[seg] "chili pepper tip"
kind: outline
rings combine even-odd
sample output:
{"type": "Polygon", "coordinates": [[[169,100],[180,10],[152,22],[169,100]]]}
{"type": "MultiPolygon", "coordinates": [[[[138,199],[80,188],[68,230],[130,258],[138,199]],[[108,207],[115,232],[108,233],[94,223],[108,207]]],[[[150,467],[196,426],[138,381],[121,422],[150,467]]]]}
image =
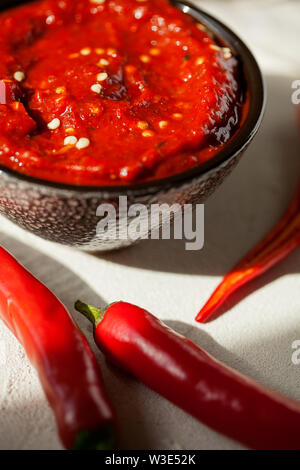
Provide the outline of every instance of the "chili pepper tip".
{"type": "Polygon", "coordinates": [[[208,319],[212,317],[225,300],[226,300],[227,296],[222,299],[218,298],[218,292],[215,291],[210,298],[202,308],[195,318],[196,321],[200,323],[206,323],[208,319]]]}
{"type": "Polygon", "coordinates": [[[71,450],[114,450],[116,447],[116,437],[114,427],[109,423],[99,429],[88,431],[83,431],[79,432],[73,445],[71,450]]]}
{"type": "Polygon", "coordinates": [[[94,327],[97,327],[98,323],[103,319],[103,311],[100,309],[96,307],[86,304],[79,300],[77,300],[75,304],[75,309],[82,314],[87,318],[93,323],[94,327]]]}

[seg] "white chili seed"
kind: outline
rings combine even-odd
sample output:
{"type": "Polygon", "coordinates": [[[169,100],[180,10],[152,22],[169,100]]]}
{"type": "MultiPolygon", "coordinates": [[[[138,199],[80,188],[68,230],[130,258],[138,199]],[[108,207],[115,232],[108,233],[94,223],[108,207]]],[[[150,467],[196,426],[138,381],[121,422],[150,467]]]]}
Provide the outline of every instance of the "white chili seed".
{"type": "Polygon", "coordinates": [[[148,128],[149,127],[147,122],[143,121],[139,121],[137,124],[137,127],[140,129],[144,130],[148,128]]]}
{"type": "Polygon", "coordinates": [[[166,128],[168,126],[168,122],[166,121],[160,121],[159,123],[159,127],[162,129],[166,128]]]}
{"type": "Polygon", "coordinates": [[[96,48],[95,51],[97,55],[103,55],[105,53],[105,49],[101,48],[96,48]]]}
{"type": "Polygon", "coordinates": [[[159,48],[151,48],[149,52],[151,54],[149,55],[155,56],[159,56],[161,52],[159,48]]]}
{"type": "Polygon", "coordinates": [[[115,57],[117,52],[116,49],[112,48],[108,48],[107,50],[107,54],[111,56],[115,57]]]}
{"type": "Polygon", "coordinates": [[[53,15],[49,15],[46,19],[46,21],[45,21],[47,25],[49,25],[53,24],[55,20],[55,16],[53,15]]]}
{"type": "Polygon", "coordinates": [[[57,87],[56,90],[55,90],[57,94],[64,94],[66,92],[66,88],[62,86],[61,87],[57,87]]]}
{"type": "Polygon", "coordinates": [[[152,137],[154,136],[154,132],[150,130],[145,130],[142,134],[143,137],[152,137]]]}
{"type": "Polygon", "coordinates": [[[203,64],[204,62],[204,58],[202,57],[200,57],[196,59],[195,64],[198,66],[203,64]]]}
{"type": "Polygon", "coordinates": [[[149,63],[151,60],[149,56],[145,55],[141,55],[140,58],[140,60],[144,63],[149,63]]]}
{"type": "Polygon", "coordinates": [[[180,120],[184,117],[183,116],[181,113],[175,113],[172,115],[173,119],[180,120]]]}
{"type": "Polygon", "coordinates": [[[224,58],[227,59],[228,59],[232,57],[232,53],[230,49],[230,48],[227,47],[223,47],[222,50],[223,50],[224,58]]]}
{"type": "Polygon", "coordinates": [[[109,61],[103,58],[101,59],[100,60],[97,65],[101,67],[105,67],[109,65],[109,61]]]}
{"type": "Polygon", "coordinates": [[[207,30],[206,26],[202,25],[204,24],[198,23],[197,26],[198,29],[202,31],[207,31],[207,30]]]}
{"type": "Polygon", "coordinates": [[[212,44],[208,47],[211,47],[209,48],[215,51],[219,51],[222,49],[220,47],[214,44],[212,44]]]}

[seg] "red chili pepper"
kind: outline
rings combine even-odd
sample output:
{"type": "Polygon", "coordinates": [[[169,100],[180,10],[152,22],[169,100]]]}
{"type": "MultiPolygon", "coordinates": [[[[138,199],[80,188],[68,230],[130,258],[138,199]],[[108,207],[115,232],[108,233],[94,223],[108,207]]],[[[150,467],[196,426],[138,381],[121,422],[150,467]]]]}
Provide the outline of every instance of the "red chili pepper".
{"type": "Polygon", "coordinates": [[[255,247],[227,274],[196,317],[196,320],[203,323],[213,316],[230,296],[242,286],[254,279],[260,276],[285,258],[300,245],[300,184],[298,189],[286,212],[278,223],[260,243],[255,247]]]}
{"type": "Polygon", "coordinates": [[[114,428],[114,416],[103,389],[101,373],[95,357],[86,339],[80,331],[64,307],[52,293],[26,270],[8,253],[0,246],[0,317],[24,347],[29,358],[36,369],[48,400],[53,409],[61,439],[66,448],[81,449],[112,449],[115,441],[114,428]]]}
{"type": "Polygon", "coordinates": [[[103,312],[99,309],[89,306],[78,301],[74,307],[93,322],[95,328],[94,333],[95,341],[107,358],[120,367],[131,373],[148,386],[210,427],[252,448],[259,449],[300,449],[300,403],[272,391],[218,362],[192,342],[171,330],[148,312],[136,306],[121,301],[110,306],[103,312]]]}

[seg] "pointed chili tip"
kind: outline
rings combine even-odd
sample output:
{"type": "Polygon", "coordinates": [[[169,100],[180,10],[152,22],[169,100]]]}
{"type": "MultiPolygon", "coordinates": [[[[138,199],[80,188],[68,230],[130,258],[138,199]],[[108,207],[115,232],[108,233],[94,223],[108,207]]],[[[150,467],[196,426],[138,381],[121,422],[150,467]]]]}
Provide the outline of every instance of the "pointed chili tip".
{"type": "Polygon", "coordinates": [[[79,300],[77,300],[75,304],[75,308],[78,312],[82,314],[87,318],[93,323],[94,327],[96,327],[103,318],[103,314],[102,310],[93,306],[91,306],[79,300]]]}
{"type": "Polygon", "coordinates": [[[209,312],[208,314],[204,311],[206,310],[201,310],[197,315],[195,319],[197,322],[201,323],[205,323],[209,316],[210,316],[209,312]]]}
{"type": "Polygon", "coordinates": [[[112,450],[116,449],[116,442],[117,440],[114,427],[112,423],[109,422],[98,429],[87,431],[80,431],[77,435],[74,443],[71,450],[112,450]]]}

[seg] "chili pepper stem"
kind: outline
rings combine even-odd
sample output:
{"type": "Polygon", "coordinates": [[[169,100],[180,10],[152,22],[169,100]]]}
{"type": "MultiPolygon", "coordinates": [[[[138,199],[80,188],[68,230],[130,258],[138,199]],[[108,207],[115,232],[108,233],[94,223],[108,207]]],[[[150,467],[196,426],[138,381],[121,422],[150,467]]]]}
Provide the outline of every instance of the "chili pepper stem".
{"type": "Polygon", "coordinates": [[[99,308],[86,304],[79,300],[77,300],[75,304],[75,309],[82,314],[93,323],[94,327],[96,328],[99,323],[103,320],[105,311],[104,311],[99,308]]]}

